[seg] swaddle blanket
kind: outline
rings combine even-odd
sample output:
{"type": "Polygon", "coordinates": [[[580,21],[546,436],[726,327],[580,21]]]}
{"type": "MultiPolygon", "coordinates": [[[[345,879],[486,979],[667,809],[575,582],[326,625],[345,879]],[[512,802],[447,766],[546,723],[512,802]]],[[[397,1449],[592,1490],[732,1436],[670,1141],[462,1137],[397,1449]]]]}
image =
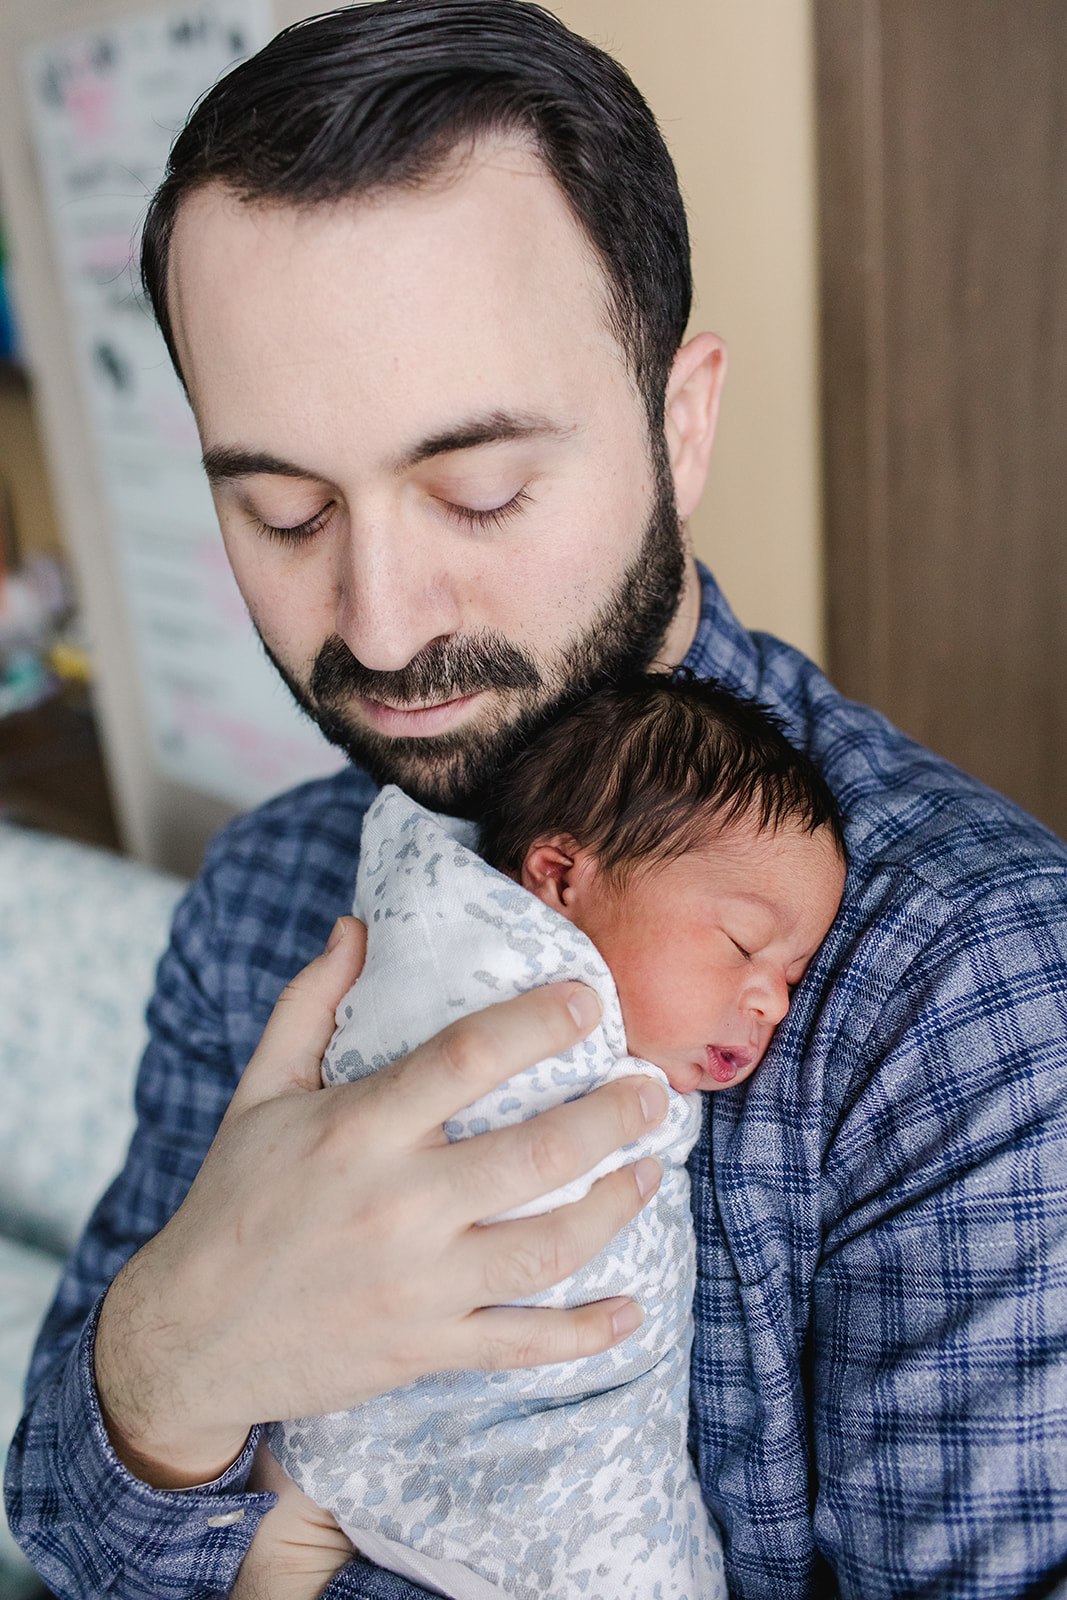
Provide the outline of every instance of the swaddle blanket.
{"type": "MultiPolygon", "coordinates": [[[[695,1254],[685,1159],[700,1131],[701,1097],[670,1092],[669,1116],[652,1134],[613,1154],[582,1179],[508,1215],[536,1214],[582,1197],[600,1175],[652,1152],[664,1163],[663,1182],[651,1203],[585,1269],[524,1303],[564,1308],[623,1293],[636,1297],[646,1311],[644,1325],[617,1348],[569,1363],[501,1372],[441,1371],[347,1411],[272,1425],[269,1446],[287,1472],[314,1501],[330,1510],[357,1547],[372,1559],[459,1600],[502,1592],[527,1600],[717,1600],[725,1596],[720,1544],[707,1515],[687,1448],[689,1369],[695,1254]]],[[[628,1056],[620,1004],[609,970],[590,940],[563,917],[473,854],[473,825],[432,814],[392,786],[383,790],[365,821],[354,910],[369,927],[365,971],[337,1009],[337,1027],[322,1067],[327,1084],[361,1078],[414,1049],[452,1020],[542,984],[578,978],[598,991],[603,1018],[588,1040],[517,1075],[458,1114],[445,1128],[453,1140],[525,1119],[616,1077],[643,1072],[667,1083],[658,1068],[628,1056]]]]}

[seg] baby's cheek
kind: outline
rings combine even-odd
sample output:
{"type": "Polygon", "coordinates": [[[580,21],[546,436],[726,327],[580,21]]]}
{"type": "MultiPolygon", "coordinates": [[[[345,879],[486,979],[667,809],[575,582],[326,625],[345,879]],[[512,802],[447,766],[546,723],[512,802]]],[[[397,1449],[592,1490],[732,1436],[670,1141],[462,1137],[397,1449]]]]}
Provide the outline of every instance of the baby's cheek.
{"type": "MultiPolygon", "coordinates": [[[[685,1064],[680,1066],[662,1065],[661,1067],[671,1088],[681,1094],[691,1093],[695,1090],[703,1090],[720,1086],[712,1082],[708,1074],[695,1065],[685,1064]]],[[[645,1059],[653,1059],[646,1056],[645,1059]]]]}

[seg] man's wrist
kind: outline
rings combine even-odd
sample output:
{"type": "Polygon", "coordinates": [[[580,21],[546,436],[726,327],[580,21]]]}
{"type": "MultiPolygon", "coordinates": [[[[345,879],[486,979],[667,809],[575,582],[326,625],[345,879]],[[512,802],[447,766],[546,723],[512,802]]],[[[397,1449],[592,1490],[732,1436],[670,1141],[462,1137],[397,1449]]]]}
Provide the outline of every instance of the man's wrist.
{"type": "Polygon", "coordinates": [[[129,1280],[134,1264],[130,1262],[112,1285],[101,1307],[94,1347],[95,1384],[101,1419],[116,1455],[129,1472],[149,1486],[163,1490],[186,1490],[209,1484],[228,1470],[244,1451],[250,1428],[189,1426],[190,1408],[183,1400],[173,1374],[152,1360],[151,1341],[142,1318],[137,1314],[129,1280]],[[168,1412],[174,1420],[170,1427],[165,1420],[168,1412]]]}
{"type": "MultiPolygon", "coordinates": [[[[208,1447],[182,1446],[168,1441],[157,1445],[148,1440],[136,1443],[117,1422],[104,1397],[99,1395],[101,1417],[110,1443],[122,1465],[135,1477],[150,1487],[166,1491],[185,1491],[206,1487],[225,1474],[244,1451],[250,1437],[247,1433],[235,1450],[229,1450],[221,1457],[210,1457],[208,1447]]],[[[97,1378],[99,1394],[99,1372],[97,1378]]]]}

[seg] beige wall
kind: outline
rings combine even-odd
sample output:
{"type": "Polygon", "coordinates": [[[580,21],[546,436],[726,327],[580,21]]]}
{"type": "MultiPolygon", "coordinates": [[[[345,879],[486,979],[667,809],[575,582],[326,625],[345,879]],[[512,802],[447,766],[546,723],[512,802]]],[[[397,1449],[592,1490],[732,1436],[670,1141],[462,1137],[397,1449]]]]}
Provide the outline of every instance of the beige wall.
{"type": "Polygon", "coordinates": [[[728,340],[731,366],[708,491],[692,525],[697,552],[710,564],[745,623],[777,633],[816,656],[823,654],[817,411],[814,126],[809,0],[546,0],[565,23],[605,46],[627,67],[658,117],[676,161],[689,207],[697,294],[692,328],[712,328],[728,340]]]}

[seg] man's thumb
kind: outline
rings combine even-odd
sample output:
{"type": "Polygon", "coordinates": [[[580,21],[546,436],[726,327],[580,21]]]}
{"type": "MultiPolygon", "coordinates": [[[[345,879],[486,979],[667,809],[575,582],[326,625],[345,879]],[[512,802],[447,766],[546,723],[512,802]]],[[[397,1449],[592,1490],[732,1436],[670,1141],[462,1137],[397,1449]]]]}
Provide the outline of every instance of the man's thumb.
{"type": "Polygon", "coordinates": [[[336,921],[324,951],[293,978],[280,995],[259,1044],[245,1070],[231,1104],[242,1109],[293,1090],[315,1090],[321,1087],[320,1063],[335,1027],[335,1009],[362,970],[366,949],[366,926],[350,915],[336,921]]]}

